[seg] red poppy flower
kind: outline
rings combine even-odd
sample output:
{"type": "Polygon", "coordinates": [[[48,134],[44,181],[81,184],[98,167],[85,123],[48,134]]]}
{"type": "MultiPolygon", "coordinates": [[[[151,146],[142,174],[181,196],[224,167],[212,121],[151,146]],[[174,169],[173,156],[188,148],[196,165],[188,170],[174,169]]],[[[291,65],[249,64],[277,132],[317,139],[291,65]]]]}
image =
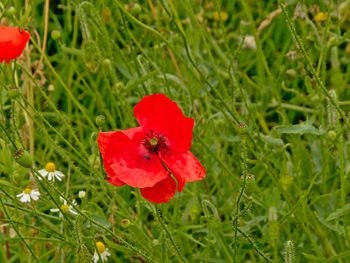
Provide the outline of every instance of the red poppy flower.
{"type": "Polygon", "coordinates": [[[100,132],[98,138],[98,142],[104,163],[104,167],[109,177],[109,182],[114,185],[119,186],[126,184],[131,186],[140,188],[142,196],[152,202],[157,203],[166,203],[175,195],[176,191],[181,192],[187,182],[199,180],[205,177],[205,170],[201,164],[190,151],[191,142],[193,137],[192,132],[194,124],[194,119],[185,117],[177,104],[162,94],[155,94],[144,97],[134,108],[134,114],[140,126],[122,131],[110,132],[100,132]],[[172,175],[175,177],[176,181],[173,179],[172,175]]]}
{"type": "Polygon", "coordinates": [[[9,64],[10,60],[15,59],[21,55],[25,46],[28,41],[30,37],[30,36],[29,32],[25,31],[22,29],[14,27],[0,27],[0,64],[4,59],[7,64],[9,64]]]}

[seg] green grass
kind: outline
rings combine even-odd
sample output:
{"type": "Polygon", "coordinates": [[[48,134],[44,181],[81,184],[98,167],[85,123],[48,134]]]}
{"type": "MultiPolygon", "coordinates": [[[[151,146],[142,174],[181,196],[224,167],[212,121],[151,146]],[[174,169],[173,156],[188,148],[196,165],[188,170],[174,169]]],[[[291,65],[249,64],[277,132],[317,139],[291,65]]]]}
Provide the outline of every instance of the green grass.
{"type": "Polygon", "coordinates": [[[111,254],[109,262],[350,262],[349,145],[350,139],[348,114],[350,105],[350,1],[300,1],[287,1],[286,12],[275,11],[274,16],[268,16],[279,8],[277,1],[200,1],[180,0],[138,1],[140,10],[127,1],[113,0],[84,2],[71,0],[51,1],[46,23],[45,0],[28,1],[32,4],[26,13],[23,0],[1,0],[0,7],[1,23],[25,27],[31,34],[31,39],[22,57],[8,65],[0,63],[0,262],[90,262],[97,241],[103,241],[111,254]],[[191,150],[207,170],[207,176],[204,180],[190,183],[168,203],[155,206],[141,197],[139,190],[128,186],[116,187],[106,181],[96,140],[99,129],[95,124],[96,115],[107,116],[102,131],[121,130],[137,126],[132,107],[145,96],[153,93],[163,93],[177,103],[186,116],[196,119],[191,150]],[[50,160],[66,175],[65,180],[53,184],[37,180],[35,174],[50,160]],[[67,214],[62,218],[49,210],[61,205],[60,197],[78,201],[78,217],[67,214]],[[16,163],[13,157],[15,149],[23,147],[30,152],[37,168],[29,170],[16,163]],[[29,185],[42,193],[38,202],[23,204],[15,197],[29,185]],[[20,87],[21,95],[15,99],[8,98],[8,86],[20,87]],[[255,35],[257,49],[247,49],[243,41],[255,35]],[[228,13],[228,21],[215,21],[213,11],[228,13]],[[314,17],[319,10],[328,13],[327,21],[315,22],[314,17]],[[246,143],[238,125],[242,122],[247,125],[246,143]],[[50,33],[57,29],[62,36],[55,40],[50,33]],[[80,190],[86,190],[86,199],[77,198],[80,190]],[[131,225],[123,228],[122,219],[130,219],[131,225]],[[293,256],[287,261],[285,251],[290,251],[293,256]],[[42,51],[44,39],[48,46],[42,51]],[[253,174],[255,181],[246,177],[253,174]]]}

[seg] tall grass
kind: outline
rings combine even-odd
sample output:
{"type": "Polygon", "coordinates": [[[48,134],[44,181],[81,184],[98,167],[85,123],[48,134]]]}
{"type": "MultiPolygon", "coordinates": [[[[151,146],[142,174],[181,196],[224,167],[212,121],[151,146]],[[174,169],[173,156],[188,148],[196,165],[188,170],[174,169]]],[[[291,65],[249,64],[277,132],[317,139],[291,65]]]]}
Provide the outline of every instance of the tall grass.
{"type": "Polygon", "coordinates": [[[349,126],[348,113],[350,106],[350,1],[226,1],[152,0],[133,2],[116,0],[94,1],[2,0],[0,7],[1,24],[26,28],[31,34],[31,39],[23,55],[11,64],[0,63],[0,234],[0,262],[90,262],[98,241],[102,241],[111,252],[110,262],[349,262],[350,253],[349,220],[349,126]],[[154,206],[140,196],[139,190],[127,186],[115,187],[106,181],[96,140],[98,131],[123,130],[137,125],[133,112],[134,105],[147,94],[162,93],[178,103],[186,116],[195,118],[194,137],[191,149],[205,167],[208,176],[203,180],[189,184],[168,203],[154,206]],[[66,175],[63,182],[50,183],[40,179],[38,171],[51,161],[66,175]],[[34,167],[28,170],[14,161],[14,151],[21,148],[27,149],[34,161],[34,167]],[[15,197],[28,186],[41,192],[40,201],[23,204],[15,197]],[[50,208],[61,208],[64,199],[70,205],[74,198],[78,203],[74,208],[78,215],[51,213],[50,208]],[[20,95],[15,98],[9,97],[9,86],[19,87],[20,95]],[[94,123],[97,115],[106,116],[106,123],[100,128],[94,123]],[[323,11],[327,18],[319,22],[314,16],[323,11]],[[86,191],[86,198],[78,198],[78,192],[86,191]],[[242,123],[247,126],[242,133],[242,123]]]}

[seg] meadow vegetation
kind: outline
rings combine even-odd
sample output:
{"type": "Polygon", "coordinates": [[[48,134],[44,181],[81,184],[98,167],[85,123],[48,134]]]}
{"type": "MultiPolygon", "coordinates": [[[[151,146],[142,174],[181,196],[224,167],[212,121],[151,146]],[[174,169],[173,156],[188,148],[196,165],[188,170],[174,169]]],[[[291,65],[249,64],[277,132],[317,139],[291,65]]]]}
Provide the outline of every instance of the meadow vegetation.
{"type": "Polygon", "coordinates": [[[269,1],[239,0],[102,0],[98,1],[0,0],[0,26],[20,27],[30,32],[31,37],[22,55],[17,59],[0,65],[0,262],[77,262],[90,262],[97,252],[97,263],[107,247],[110,254],[106,262],[294,262],[350,262],[350,194],[349,173],[350,121],[348,116],[350,105],[350,1],[292,0],[269,1]],[[107,182],[97,141],[98,131],[124,130],[138,125],[133,113],[134,107],[144,96],[161,92],[179,105],[185,116],[195,119],[191,150],[206,169],[206,176],[203,180],[190,183],[168,203],[155,205],[143,198],[138,189],[127,186],[117,187],[107,182]],[[27,188],[40,192],[39,199],[23,203],[19,194],[31,192],[27,188]],[[39,170],[46,168],[63,172],[50,181],[39,170]],[[28,159],[18,162],[22,155],[28,159]]]}

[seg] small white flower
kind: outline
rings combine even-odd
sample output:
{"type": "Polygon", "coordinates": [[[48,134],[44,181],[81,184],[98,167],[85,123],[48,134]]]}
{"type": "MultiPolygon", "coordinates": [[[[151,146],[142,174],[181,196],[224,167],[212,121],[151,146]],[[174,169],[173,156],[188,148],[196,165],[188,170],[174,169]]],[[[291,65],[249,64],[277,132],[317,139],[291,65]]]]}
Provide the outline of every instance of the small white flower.
{"type": "Polygon", "coordinates": [[[78,193],[80,199],[82,199],[86,197],[86,192],[84,191],[79,191],[79,195],[78,193]]]}
{"type": "MultiPolygon", "coordinates": [[[[72,205],[68,205],[66,200],[64,200],[64,204],[60,207],[63,212],[69,212],[74,215],[77,215],[78,214],[74,209],[72,205]]],[[[59,216],[61,217],[63,216],[60,210],[61,209],[55,208],[54,209],[50,209],[51,212],[59,212],[59,216]]],[[[78,203],[74,200],[73,199],[72,204],[76,206],[77,204],[78,203]]]]}
{"type": "MultiPolygon", "coordinates": [[[[108,256],[112,255],[108,252],[108,250],[103,243],[99,241],[99,242],[96,243],[96,246],[101,257],[102,261],[103,262],[108,261],[108,256]]],[[[95,249],[94,255],[92,259],[95,262],[93,263],[97,263],[98,262],[100,258],[96,250],[95,249]]]]}
{"type": "Polygon", "coordinates": [[[17,197],[20,197],[20,200],[18,200],[24,203],[29,202],[30,202],[32,198],[35,202],[36,201],[39,199],[40,193],[37,191],[27,187],[22,193],[17,195],[17,197]]]}
{"type": "MultiPolygon", "coordinates": [[[[46,178],[47,176],[47,180],[52,181],[56,180],[55,179],[55,178],[60,181],[62,181],[62,179],[64,176],[65,175],[61,172],[56,170],[55,164],[52,162],[48,162],[45,167],[45,168],[38,171],[42,177],[46,178]]],[[[40,176],[39,179],[40,180],[41,180],[40,176]]]]}
{"type": "Polygon", "coordinates": [[[250,35],[246,35],[244,39],[243,48],[244,49],[256,50],[257,48],[257,46],[256,41],[254,36],[250,35]]]}

